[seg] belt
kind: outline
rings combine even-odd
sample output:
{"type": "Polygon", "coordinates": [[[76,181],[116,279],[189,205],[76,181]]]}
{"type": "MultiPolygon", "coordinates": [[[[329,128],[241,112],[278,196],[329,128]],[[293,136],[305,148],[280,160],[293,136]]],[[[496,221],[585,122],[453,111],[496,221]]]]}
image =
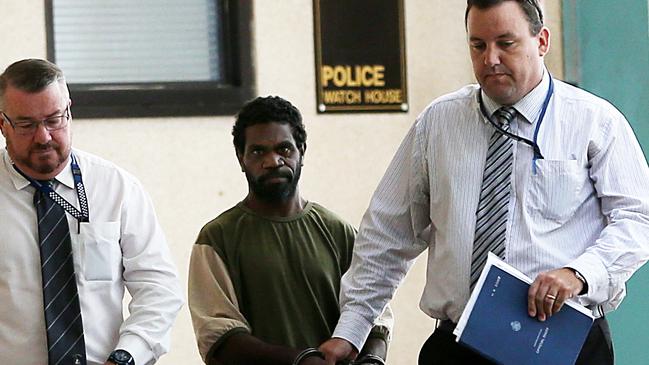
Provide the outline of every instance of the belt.
{"type": "Polygon", "coordinates": [[[453,333],[456,327],[456,323],[448,319],[444,319],[446,320],[438,320],[437,324],[436,329],[444,332],[453,333]]]}

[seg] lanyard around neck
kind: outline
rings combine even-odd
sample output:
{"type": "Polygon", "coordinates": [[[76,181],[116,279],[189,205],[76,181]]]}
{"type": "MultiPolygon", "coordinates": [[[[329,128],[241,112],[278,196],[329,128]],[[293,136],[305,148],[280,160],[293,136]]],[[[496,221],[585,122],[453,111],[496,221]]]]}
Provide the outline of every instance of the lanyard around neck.
{"type": "Polygon", "coordinates": [[[540,112],[536,125],[533,140],[531,140],[504,130],[496,123],[493,120],[489,115],[484,104],[482,97],[482,89],[479,90],[477,95],[480,109],[483,115],[489,122],[493,126],[502,134],[519,142],[525,143],[533,149],[534,153],[533,160],[544,159],[537,141],[539,131],[554,91],[554,84],[552,76],[549,74],[549,87],[540,112]]]}
{"type": "Polygon", "coordinates": [[[79,167],[75,156],[71,153],[71,168],[74,180],[75,188],[81,210],[78,209],[57,193],[50,185],[41,183],[41,182],[28,176],[14,164],[13,165],[14,169],[30,182],[31,185],[52,199],[55,203],[59,205],[67,212],[80,222],[89,222],[89,212],[88,201],[82,179],[81,169],[79,167]]]}

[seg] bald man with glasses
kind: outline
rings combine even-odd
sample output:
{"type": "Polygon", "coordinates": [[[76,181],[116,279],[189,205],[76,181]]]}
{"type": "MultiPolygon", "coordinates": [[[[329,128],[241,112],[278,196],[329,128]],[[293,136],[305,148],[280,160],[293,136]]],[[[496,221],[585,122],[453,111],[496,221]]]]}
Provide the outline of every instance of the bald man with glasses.
{"type": "Polygon", "coordinates": [[[152,364],[168,350],[169,332],[183,301],[177,271],[171,259],[164,235],[157,221],[151,200],[136,178],[107,161],[71,147],[71,100],[64,76],[57,66],[45,60],[27,59],[11,64],[0,76],[0,128],[7,146],[0,154],[0,301],[0,364],[26,364],[102,364],[131,365],[152,364]],[[123,318],[122,304],[126,288],[131,296],[128,318],[123,318]]]}

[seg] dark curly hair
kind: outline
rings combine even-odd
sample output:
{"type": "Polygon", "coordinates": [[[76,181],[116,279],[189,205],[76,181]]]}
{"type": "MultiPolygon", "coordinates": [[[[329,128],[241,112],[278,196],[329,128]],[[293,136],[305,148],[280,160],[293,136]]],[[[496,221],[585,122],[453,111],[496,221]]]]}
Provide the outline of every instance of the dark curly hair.
{"type": "Polygon", "coordinates": [[[538,35],[544,24],[544,20],[542,10],[538,3],[538,0],[467,0],[467,5],[465,15],[465,28],[467,25],[469,10],[474,6],[479,9],[488,9],[507,1],[513,1],[519,4],[519,5],[525,14],[528,22],[531,34],[534,36],[538,35]]]}
{"type": "Polygon", "coordinates": [[[233,141],[237,154],[243,154],[245,147],[245,129],[250,126],[260,124],[275,122],[290,125],[297,147],[302,151],[306,141],[307,135],[302,121],[302,117],[298,109],[288,101],[278,96],[269,96],[265,97],[258,97],[246,103],[236,116],[236,120],[232,130],[233,141]]]}

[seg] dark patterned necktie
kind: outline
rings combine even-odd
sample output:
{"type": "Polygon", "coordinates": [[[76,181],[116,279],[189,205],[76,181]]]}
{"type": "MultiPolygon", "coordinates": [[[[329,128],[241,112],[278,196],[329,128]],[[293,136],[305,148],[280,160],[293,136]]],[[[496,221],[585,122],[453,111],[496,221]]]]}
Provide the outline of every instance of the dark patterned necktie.
{"type": "MultiPolygon", "coordinates": [[[[470,283],[470,288],[473,289],[487,260],[489,251],[504,259],[505,253],[505,235],[511,186],[511,179],[513,156],[513,141],[496,130],[490,138],[478,207],[476,214],[476,226],[471,266],[470,283]]],[[[515,109],[511,107],[504,107],[499,109],[494,113],[498,122],[503,129],[507,130],[516,113],[515,109]]]]}
{"type": "Polygon", "coordinates": [[[39,241],[41,257],[44,305],[48,347],[48,365],[59,365],[86,364],[85,345],[80,307],[76,282],[68,223],[64,209],[43,193],[37,189],[34,198],[34,202],[37,212],[39,241]]]}

